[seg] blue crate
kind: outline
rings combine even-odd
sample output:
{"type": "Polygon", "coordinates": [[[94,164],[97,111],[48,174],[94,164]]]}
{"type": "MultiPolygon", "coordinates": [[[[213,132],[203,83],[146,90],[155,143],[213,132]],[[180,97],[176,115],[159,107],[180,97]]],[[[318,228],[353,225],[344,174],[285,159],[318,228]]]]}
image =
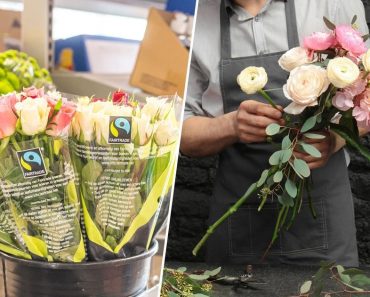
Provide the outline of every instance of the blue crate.
{"type": "Polygon", "coordinates": [[[166,8],[167,11],[178,11],[183,12],[187,14],[194,15],[195,12],[196,0],[168,0],[166,8]]]}

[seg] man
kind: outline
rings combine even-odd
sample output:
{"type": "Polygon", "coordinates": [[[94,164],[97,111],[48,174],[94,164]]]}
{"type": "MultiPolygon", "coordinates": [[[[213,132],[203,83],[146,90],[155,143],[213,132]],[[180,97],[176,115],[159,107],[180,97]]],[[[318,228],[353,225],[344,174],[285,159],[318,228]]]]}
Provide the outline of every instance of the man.
{"type": "MultiPolygon", "coordinates": [[[[268,167],[268,159],[274,148],[266,142],[265,128],[272,123],[282,123],[282,113],[268,105],[257,95],[247,98],[236,83],[237,74],[247,66],[259,66],[266,68],[270,79],[266,89],[271,89],[277,103],[285,107],[288,102],[277,88],[281,88],[289,75],[278,67],[278,60],[285,51],[300,44],[303,38],[313,32],[326,30],[323,20],[324,15],[337,24],[350,23],[354,15],[358,16],[357,24],[364,35],[368,32],[361,0],[329,0],[200,0],[197,17],[181,146],[181,151],[186,155],[197,157],[220,154],[220,160],[213,198],[211,204],[210,223],[214,222],[243,194],[250,184],[258,180],[262,170],[268,167]]],[[[332,134],[314,144],[323,155],[319,159],[297,152],[297,156],[306,160],[313,171],[314,188],[313,197],[318,219],[313,219],[307,203],[303,203],[302,210],[290,231],[282,233],[270,253],[268,260],[279,263],[316,264],[321,260],[336,260],[343,265],[352,266],[358,265],[353,204],[343,148],[345,142],[336,135],[332,134]]],[[[271,238],[278,210],[276,201],[268,203],[262,212],[257,212],[258,198],[254,196],[254,200],[245,205],[217,230],[208,243],[207,262],[250,263],[259,261],[271,238]]]]}

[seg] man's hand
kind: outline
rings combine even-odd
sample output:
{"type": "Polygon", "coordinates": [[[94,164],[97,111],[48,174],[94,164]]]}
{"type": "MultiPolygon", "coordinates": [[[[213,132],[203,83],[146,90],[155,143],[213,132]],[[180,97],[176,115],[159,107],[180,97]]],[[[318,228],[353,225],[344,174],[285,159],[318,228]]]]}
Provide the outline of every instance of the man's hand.
{"type": "Polygon", "coordinates": [[[308,163],[310,169],[316,169],[325,166],[332,154],[338,150],[343,147],[344,143],[339,147],[337,141],[338,136],[336,134],[328,132],[321,132],[317,134],[322,134],[326,136],[324,139],[312,139],[304,138],[304,142],[313,146],[320,151],[322,157],[316,158],[311,156],[305,153],[300,150],[295,150],[294,154],[298,159],[302,159],[308,163]]]}
{"type": "Polygon", "coordinates": [[[262,103],[257,101],[251,100],[246,100],[241,103],[235,115],[235,131],[238,137],[241,142],[250,143],[262,142],[266,141],[266,127],[272,123],[276,123],[281,125],[285,124],[282,118],[282,112],[274,108],[270,105],[262,103]]]}

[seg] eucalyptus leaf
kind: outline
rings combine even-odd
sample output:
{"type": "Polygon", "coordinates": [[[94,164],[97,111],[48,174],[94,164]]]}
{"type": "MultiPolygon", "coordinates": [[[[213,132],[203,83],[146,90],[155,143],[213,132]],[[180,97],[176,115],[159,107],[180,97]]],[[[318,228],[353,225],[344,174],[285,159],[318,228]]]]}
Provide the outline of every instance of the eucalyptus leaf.
{"type": "Polygon", "coordinates": [[[274,153],[270,156],[269,160],[269,164],[273,166],[275,165],[279,165],[281,161],[282,153],[282,151],[278,151],[274,153]]]}
{"type": "Polygon", "coordinates": [[[307,282],[303,283],[300,289],[300,294],[306,294],[310,292],[312,284],[312,281],[305,281],[307,282]]]}
{"type": "Polygon", "coordinates": [[[272,136],[278,134],[280,132],[281,126],[275,123],[273,123],[268,126],[267,126],[266,130],[266,134],[270,136],[272,136]]]}
{"type": "Polygon", "coordinates": [[[326,137],[325,135],[312,133],[306,133],[303,135],[307,138],[312,139],[325,139],[326,137]]]}
{"type": "Polygon", "coordinates": [[[305,152],[313,157],[318,158],[320,158],[322,155],[320,151],[315,147],[312,145],[302,142],[300,142],[300,144],[302,148],[305,152]]]}
{"type": "Polygon", "coordinates": [[[286,135],[282,141],[282,149],[285,150],[289,149],[291,147],[292,143],[288,134],[287,137],[286,135]]]}
{"type": "Polygon", "coordinates": [[[204,275],[190,274],[189,277],[190,278],[194,280],[201,281],[207,280],[210,276],[208,275],[204,275]]]}
{"type": "Polygon", "coordinates": [[[221,267],[219,267],[213,270],[206,270],[204,273],[204,275],[207,275],[213,277],[217,275],[221,272],[221,267]]]}
{"type": "Polygon", "coordinates": [[[268,176],[269,172],[269,170],[264,170],[262,173],[260,178],[258,182],[257,183],[257,187],[261,187],[265,182],[268,176]]]}
{"type": "Polygon", "coordinates": [[[317,121],[317,116],[313,116],[309,118],[308,118],[303,125],[301,131],[301,133],[304,133],[312,129],[315,125],[317,121]]]}
{"type": "Polygon", "coordinates": [[[351,280],[351,285],[355,286],[356,288],[359,291],[363,290],[362,288],[366,287],[370,287],[370,278],[363,274],[359,274],[354,276],[353,276],[351,280]],[[361,287],[359,288],[356,287],[361,287]]]}
{"type": "Polygon", "coordinates": [[[276,183],[278,183],[282,181],[283,177],[283,173],[282,171],[278,171],[274,174],[273,181],[276,183]]]}
{"type": "Polygon", "coordinates": [[[288,162],[291,158],[293,154],[293,150],[291,149],[286,149],[288,150],[284,150],[282,154],[281,161],[283,163],[284,163],[288,162]]]}
{"type": "Polygon", "coordinates": [[[288,178],[285,183],[285,188],[288,194],[293,198],[297,197],[298,189],[296,185],[292,180],[288,178]]]}
{"type": "Polygon", "coordinates": [[[181,296],[171,291],[168,292],[168,297],[181,297],[181,296]]]}
{"type": "Polygon", "coordinates": [[[292,197],[285,192],[283,194],[278,196],[278,199],[281,205],[282,204],[283,206],[287,206],[292,207],[294,206],[294,201],[292,197]]]}
{"type": "Polygon", "coordinates": [[[305,178],[309,177],[311,172],[310,171],[308,164],[303,160],[299,159],[295,159],[293,165],[293,169],[300,175],[305,178]]]}
{"type": "Polygon", "coordinates": [[[345,271],[345,270],[343,266],[339,265],[337,265],[336,268],[339,276],[343,283],[344,282],[346,284],[350,284],[351,282],[351,277],[348,275],[342,273],[345,271]]]}
{"type": "Polygon", "coordinates": [[[185,267],[179,267],[177,270],[177,272],[183,273],[186,272],[187,268],[185,267]]]}

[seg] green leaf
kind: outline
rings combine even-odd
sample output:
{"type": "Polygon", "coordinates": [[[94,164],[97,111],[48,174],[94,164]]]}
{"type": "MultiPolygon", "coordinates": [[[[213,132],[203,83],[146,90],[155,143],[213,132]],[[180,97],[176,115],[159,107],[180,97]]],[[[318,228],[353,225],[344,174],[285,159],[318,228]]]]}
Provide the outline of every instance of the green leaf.
{"type": "Polygon", "coordinates": [[[221,272],[221,267],[219,267],[215,269],[210,271],[208,270],[207,269],[204,273],[204,275],[207,275],[213,277],[217,275],[221,272]]]}
{"type": "Polygon", "coordinates": [[[278,196],[278,199],[281,205],[282,204],[283,206],[287,206],[292,207],[294,206],[294,201],[292,197],[285,192],[283,194],[278,196]]]}
{"type": "Polygon", "coordinates": [[[362,287],[363,288],[368,287],[370,286],[370,278],[363,274],[360,274],[353,276],[351,281],[351,285],[357,286],[354,288],[357,289],[359,291],[363,291],[362,287]],[[356,288],[356,287],[360,287],[361,288],[356,288]]]}
{"type": "Polygon", "coordinates": [[[304,283],[303,284],[300,289],[300,294],[305,294],[309,293],[312,285],[312,281],[307,281],[304,283]]]}
{"type": "Polygon", "coordinates": [[[325,139],[326,137],[325,135],[319,134],[310,133],[306,133],[303,135],[307,138],[314,139],[325,139]]]}
{"type": "Polygon", "coordinates": [[[282,155],[282,151],[278,151],[274,153],[273,153],[269,159],[269,164],[273,166],[275,165],[279,165],[281,160],[282,155]]]}
{"type": "Polygon", "coordinates": [[[63,103],[62,99],[59,99],[54,108],[54,113],[58,113],[59,112],[61,108],[63,103]]]}
{"type": "Polygon", "coordinates": [[[346,284],[350,284],[351,282],[351,277],[348,275],[342,273],[345,271],[345,270],[343,266],[339,265],[337,265],[336,268],[339,276],[343,283],[344,282],[346,284]]]}
{"type": "Polygon", "coordinates": [[[364,274],[364,271],[361,270],[356,268],[352,268],[348,269],[347,268],[344,272],[343,270],[343,274],[351,276],[354,276],[358,274],[364,274]]]}
{"type": "Polygon", "coordinates": [[[278,183],[282,181],[283,177],[283,173],[282,171],[278,171],[274,174],[273,181],[276,183],[278,183]]]}
{"type": "Polygon", "coordinates": [[[287,149],[289,150],[284,150],[282,154],[281,161],[283,163],[284,163],[288,162],[291,158],[293,154],[293,150],[291,149],[287,149]]]}
{"type": "Polygon", "coordinates": [[[204,294],[199,293],[191,295],[191,297],[209,297],[209,296],[204,294]]]}
{"type": "Polygon", "coordinates": [[[273,123],[268,126],[267,126],[266,130],[266,134],[270,136],[272,136],[278,134],[280,130],[281,126],[275,123],[273,123]]]}
{"type": "Polygon", "coordinates": [[[353,19],[352,19],[351,23],[353,26],[356,22],[358,18],[357,15],[354,15],[353,19]]]}
{"type": "Polygon", "coordinates": [[[289,149],[291,147],[292,143],[288,134],[287,136],[285,136],[282,142],[282,149],[285,150],[289,149]]]}
{"type": "Polygon", "coordinates": [[[301,133],[304,133],[308,131],[314,127],[316,123],[317,119],[317,116],[313,116],[309,118],[308,118],[303,125],[301,131],[301,133]]]}
{"type": "Polygon", "coordinates": [[[336,27],[334,23],[331,22],[328,18],[324,16],[323,19],[326,26],[331,30],[335,30],[336,27]]]}
{"type": "Polygon", "coordinates": [[[179,267],[177,270],[177,272],[183,273],[186,272],[187,268],[185,267],[179,267]]]}
{"type": "Polygon", "coordinates": [[[207,280],[210,276],[208,275],[204,275],[190,274],[189,277],[190,278],[194,280],[201,281],[207,280]]]}
{"type": "Polygon", "coordinates": [[[320,158],[322,155],[320,151],[315,147],[313,145],[307,144],[303,142],[300,142],[300,144],[302,148],[305,152],[313,157],[318,158],[320,158]]]}
{"type": "Polygon", "coordinates": [[[310,170],[308,164],[303,160],[299,159],[295,159],[293,164],[293,168],[296,172],[297,173],[303,177],[307,178],[308,177],[310,176],[310,170]]]}
{"type": "Polygon", "coordinates": [[[171,291],[168,292],[168,297],[181,297],[181,296],[171,291]]]}
{"type": "Polygon", "coordinates": [[[297,186],[296,185],[293,181],[288,178],[286,181],[285,186],[285,188],[290,197],[295,198],[297,196],[298,190],[297,186]]]}
{"type": "Polygon", "coordinates": [[[370,35],[370,34],[367,34],[362,36],[364,42],[365,42],[369,39],[370,35]]]}
{"type": "Polygon", "coordinates": [[[260,178],[258,182],[257,183],[257,187],[261,187],[265,182],[268,176],[269,172],[269,170],[264,170],[262,173],[260,178]]]}
{"type": "Polygon", "coordinates": [[[84,167],[82,170],[81,175],[82,173],[82,178],[84,181],[95,182],[102,173],[103,172],[103,168],[100,163],[94,160],[89,160],[89,161],[84,167]]]}

